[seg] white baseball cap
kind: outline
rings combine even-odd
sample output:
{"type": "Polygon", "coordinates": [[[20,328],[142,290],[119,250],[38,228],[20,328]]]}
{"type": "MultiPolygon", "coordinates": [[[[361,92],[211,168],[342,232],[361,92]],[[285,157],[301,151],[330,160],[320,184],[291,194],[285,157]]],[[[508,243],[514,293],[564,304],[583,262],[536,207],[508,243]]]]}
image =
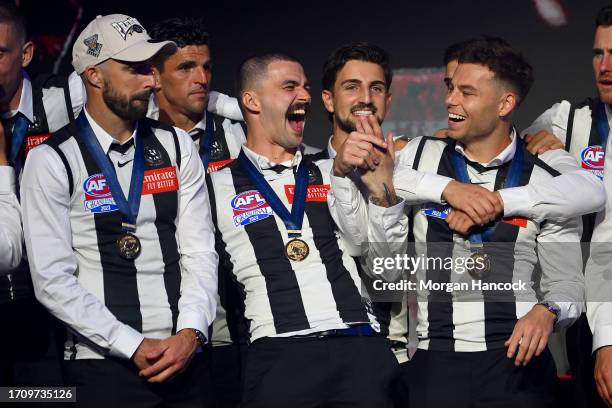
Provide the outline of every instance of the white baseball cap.
{"type": "Polygon", "coordinates": [[[176,48],[176,44],[171,41],[163,41],[157,42],[152,40],[143,27],[135,18],[121,14],[113,14],[104,16],[97,16],[79,35],[74,45],[72,54],[73,58],[72,63],[75,70],[78,74],[83,73],[86,67],[99,64],[111,58],[121,61],[132,62],[139,62],[148,60],[156,54],[163,48],[176,48]]]}

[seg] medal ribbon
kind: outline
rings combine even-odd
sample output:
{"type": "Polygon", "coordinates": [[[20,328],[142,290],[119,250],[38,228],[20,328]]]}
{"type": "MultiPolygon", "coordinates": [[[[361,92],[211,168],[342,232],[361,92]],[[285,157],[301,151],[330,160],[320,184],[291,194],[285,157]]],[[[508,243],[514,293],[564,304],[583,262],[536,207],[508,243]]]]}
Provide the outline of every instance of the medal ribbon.
{"type": "Polygon", "coordinates": [[[600,101],[596,106],[594,114],[596,127],[600,137],[601,141],[601,145],[604,152],[606,151],[608,137],[610,130],[610,128],[605,109],[605,105],[600,101]]]}
{"type": "Polygon", "coordinates": [[[199,154],[204,167],[205,173],[207,172],[211,154],[212,147],[214,140],[214,115],[207,110],[205,114],[206,120],[206,124],[205,135],[201,138],[200,143],[199,154]]]}
{"type": "Polygon", "coordinates": [[[82,111],[77,119],[77,125],[80,130],[87,149],[102,172],[108,184],[113,198],[118,207],[122,217],[122,231],[131,233],[135,232],[137,216],[139,211],[144,174],[144,148],[142,140],[141,128],[142,124],[139,124],[135,136],[135,151],[128,199],[126,199],[113,166],[103,150],[86,117],[82,111]]]}
{"type": "Polygon", "coordinates": [[[18,157],[23,145],[27,131],[29,123],[28,119],[20,113],[18,112],[15,117],[15,121],[11,133],[12,140],[11,141],[11,146],[9,160],[11,164],[15,167],[17,176],[18,177],[21,167],[22,163],[18,162],[18,157]]]}
{"type": "Polygon", "coordinates": [[[284,223],[289,233],[290,238],[300,237],[305,209],[308,181],[308,175],[307,160],[303,156],[295,176],[295,193],[293,202],[290,213],[269,184],[246,156],[242,149],[238,156],[237,161],[239,165],[247,174],[251,181],[266,200],[272,209],[281,219],[284,223]]]}
{"type": "MultiPolygon", "coordinates": [[[[510,168],[503,185],[503,188],[509,188],[518,186],[522,172],[524,160],[524,155],[523,142],[517,134],[516,137],[516,150],[513,158],[511,162],[510,168]]],[[[455,174],[458,181],[465,183],[471,183],[467,169],[467,165],[464,156],[454,149],[452,156],[452,161],[455,174]]],[[[470,243],[477,247],[482,247],[483,243],[489,241],[499,221],[498,220],[481,232],[474,232],[469,235],[469,239],[470,243]]]]}

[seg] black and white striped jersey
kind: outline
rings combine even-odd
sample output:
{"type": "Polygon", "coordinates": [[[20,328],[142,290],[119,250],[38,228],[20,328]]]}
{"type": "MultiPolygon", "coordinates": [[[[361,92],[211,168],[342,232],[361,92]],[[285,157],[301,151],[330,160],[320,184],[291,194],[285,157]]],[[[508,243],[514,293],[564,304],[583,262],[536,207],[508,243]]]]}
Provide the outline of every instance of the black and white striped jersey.
{"type": "MultiPolygon", "coordinates": [[[[10,146],[10,138],[17,114],[21,115],[27,119],[28,126],[22,147],[18,158],[23,162],[27,154],[31,149],[44,141],[54,132],[65,126],[81,111],[84,98],[84,86],[79,76],[74,72],[68,77],[62,77],[51,75],[40,75],[32,81],[26,72],[22,70],[23,78],[19,107],[15,112],[5,112],[0,115],[7,139],[7,146],[10,146]]],[[[8,274],[0,273],[0,304],[9,301],[33,296],[27,262],[24,259],[17,269],[8,274]]],[[[20,177],[19,172],[15,172],[15,177],[20,177]]]]}
{"type": "MultiPolygon", "coordinates": [[[[144,181],[136,231],[143,250],[136,259],[126,260],[119,255],[116,243],[121,231],[121,217],[105,178],[85,146],[80,132],[71,126],[63,128],[29,154],[24,172],[21,192],[25,235],[35,292],[40,302],[69,327],[73,335],[68,336],[64,357],[72,359],[101,358],[107,354],[129,359],[144,337],[165,338],[186,327],[206,331],[214,316],[217,285],[217,255],[214,249],[214,236],[203,170],[200,159],[189,136],[184,132],[147,119],[137,125],[143,136],[145,163],[144,181]]],[[[128,195],[134,156],[133,138],[121,146],[87,115],[96,137],[113,166],[124,194],[128,195]]]]}
{"type": "Polygon", "coordinates": [[[284,204],[289,210],[293,201],[295,181],[294,172],[301,160],[308,160],[309,184],[302,233],[302,238],[310,247],[310,254],[301,262],[289,260],[285,254],[285,246],[289,240],[284,222],[276,215],[236,161],[207,176],[221,268],[227,268],[242,290],[251,341],[263,337],[290,336],[346,327],[354,323],[371,323],[377,331],[378,325],[368,309],[369,301],[361,296],[361,283],[355,263],[328,207],[327,198],[330,185],[331,160],[311,161],[299,151],[292,161],[277,165],[243,146],[246,155],[261,173],[284,204]]]}
{"type": "MultiPolygon", "coordinates": [[[[527,283],[523,287],[502,292],[488,290],[446,291],[444,285],[465,283],[472,290],[472,278],[465,270],[461,273],[445,262],[416,268],[416,288],[418,299],[418,325],[419,349],[451,351],[480,351],[502,347],[511,334],[517,320],[528,312],[540,298],[554,301],[562,307],[558,324],[566,324],[576,319],[582,309],[584,285],[581,269],[581,256],[579,242],[580,219],[536,221],[522,217],[502,218],[485,248],[492,251],[492,274],[484,281],[505,284],[527,283]],[[438,289],[420,285],[421,282],[441,284],[438,289]],[[535,266],[539,263],[542,272],[535,272],[535,266]]],[[[427,259],[466,259],[471,255],[468,239],[452,232],[443,217],[431,216],[434,208],[443,213],[447,207],[418,194],[418,188],[415,193],[402,196],[410,206],[410,216],[406,217],[402,204],[386,209],[368,204],[368,236],[371,242],[388,242],[388,252],[380,251],[370,255],[392,257],[406,250],[408,237],[413,237],[415,250],[411,256],[427,259]],[[402,242],[406,245],[395,245],[402,242]]],[[[409,173],[415,171],[455,179],[451,154],[455,149],[462,150],[454,141],[423,137],[412,140],[396,160],[396,175],[402,170],[409,173]]],[[[470,180],[490,190],[500,190],[507,174],[516,148],[516,137],[513,133],[512,143],[493,161],[485,165],[466,160],[470,180]]],[[[525,158],[519,185],[541,184],[558,174],[553,168],[557,161],[566,159],[567,153],[560,150],[548,152],[540,157],[531,156],[525,149],[525,158]]],[[[383,245],[373,245],[376,250],[383,245]]]]}
{"type": "MultiPolygon", "coordinates": [[[[554,105],[537,118],[530,127],[524,130],[522,134],[534,134],[542,130],[552,133],[564,143],[566,149],[575,159],[582,168],[594,174],[599,178],[603,178],[605,149],[602,143],[595,124],[595,109],[600,100],[596,98],[588,98],[577,103],[571,103],[567,101],[563,101],[554,105]]],[[[582,242],[590,242],[595,224],[595,213],[583,216],[583,227],[582,242]]],[[[612,122],[612,113],[608,104],[605,109],[608,122],[612,122]]],[[[590,197],[584,197],[586,201],[590,197]]]]}

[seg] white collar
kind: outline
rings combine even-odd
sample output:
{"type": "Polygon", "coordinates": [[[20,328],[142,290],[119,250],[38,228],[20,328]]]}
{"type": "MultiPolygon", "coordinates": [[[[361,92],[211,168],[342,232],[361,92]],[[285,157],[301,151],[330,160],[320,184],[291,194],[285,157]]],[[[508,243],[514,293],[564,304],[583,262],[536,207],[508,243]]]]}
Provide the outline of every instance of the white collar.
{"type": "Polygon", "coordinates": [[[330,159],[334,159],[336,157],[337,153],[333,147],[332,145],[333,135],[333,133],[328,140],[327,149],[328,156],[330,159]]]}
{"type": "Polygon", "coordinates": [[[1,117],[5,119],[11,118],[19,112],[20,113],[27,118],[30,123],[34,123],[33,103],[32,86],[30,78],[26,71],[22,69],[22,86],[19,105],[17,111],[11,111],[2,113],[1,117]]]}
{"type": "MultiPolygon", "coordinates": [[[[500,154],[487,163],[479,163],[487,168],[490,167],[499,166],[509,161],[513,158],[516,151],[517,142],[516,141],[516,130],[513,128],[510,134],[511,142],[500,154]]],[[[471,160],[466,154],[463,147],[460,143],[456,143],[455,150],[470,160],[471,160]]]]}
{"type": "Polygon", "coordinates": [[[130,138],[122,143],[118,141],[101,127],[97,124],[95,120],[90,116],[86,108],[83,108],[87,119],[105,154],[108,154],[110,148],[112,144],[119,144],[123,145],[135,137],[136,132],[138,125],[135,128],[130,138]]]}
{"type": "Polygon", "coordinates": [[[271,161],[267,158],[261,155],[256,153],[244,145],[243,144],[242,149],[247,157],[261,174],[263,171],[268,170],[278,165],[284,166],[288,168],[292,168],[298,166],[301,161],[303,156],[302,151],[302,147],[298,148],[293,158],[284,162],[280,163],[276,163],[271,161]]]}
{"type": "Polygon", "coordinates": [[[609,104],[604,104],[605,106],[605,110],[608,121],[608,123],[611,129],[612,129],[612,109],[609,104]]]}

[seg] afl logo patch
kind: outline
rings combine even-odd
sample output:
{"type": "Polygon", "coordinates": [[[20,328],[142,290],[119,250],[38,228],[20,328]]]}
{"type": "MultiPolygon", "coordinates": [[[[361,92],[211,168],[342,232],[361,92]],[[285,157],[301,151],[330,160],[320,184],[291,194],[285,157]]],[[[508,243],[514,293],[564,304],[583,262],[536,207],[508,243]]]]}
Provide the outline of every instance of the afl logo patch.
{"type": "Polygon", "coordinates": [[[593,146],[588,146],[582,151],[580,156],[581,160],[581,167],[592,172],[597,176],[603,180],[603,172],[605,160],[605,152],[601,146],[595,145],[593,146]]]}
{"type": "Polygon", "coordinates": [[[581,151],[581,157],[582,167],[586,169],[592,169],[603,170],[604,167],[605,153],[601,146],[590,146],[581,151]]]}
{"type": "Polygon", "coordinates": [[[103,174],[95,174],[86,179],[83,184],[83,189],[85,197],[84,204],[84,209],[92,213],[101,213],[119,210],[113,198],[108,184],[103,174]]]}
{"type": "Polygon", "coordinates": [[[235,196],[230,203],[233,210],[233,218],[235,226],[246,225],[262,220],[272,215],[272,210],[262,195],[256,190],[249,190],[235,196]]]}
{"type": "Polygon", "coordinates": [[[95,174],[86,179],[83,184],[83,188],[85,195],[87,199],[111,197],[110,189],[103,174],[95,174]]]}

